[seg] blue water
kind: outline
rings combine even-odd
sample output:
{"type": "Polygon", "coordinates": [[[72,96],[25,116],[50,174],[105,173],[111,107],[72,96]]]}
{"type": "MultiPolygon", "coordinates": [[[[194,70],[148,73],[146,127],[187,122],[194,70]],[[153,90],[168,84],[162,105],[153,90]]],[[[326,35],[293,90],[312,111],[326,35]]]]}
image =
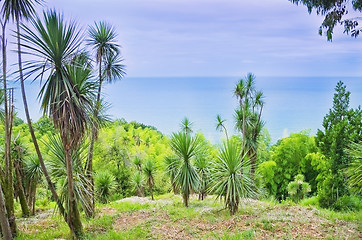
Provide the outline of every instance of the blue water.
{"type": "MultiPolygon", "coordinates": [[[[114,118],[124,118],[128,121],[136,120],[145,124],[154,126],[162,132],[168,134],[179,129],[180,121],[187,116],[193,123],[194,131],[202,131],[206,137],[214,143],[218,142],[223,135],[215,130],[216,115],[220,114],[226,121],[229,133],[234,132],[234,110],[237,105],[237,101],[233,94],[234,87],[239,78],[235,77],[178,77],[140,78],[127,77],[120,81],[104,86],[104,98],[113,105],[108,113],[114,118]]],[[[350,104],[353,109],[362,103],[362,77],[256,77],[256,87],[264,92],[265,98],[265,105],[262,118],[274,142],[291,132],[298,132],[305,129],[310,129],[313,135],[320,128],[324,117],[332,105],[335,84],[340,80],[344,82],[351,93],[350,104]]],[[[33,120],[37,120],[40,116],[39,105],[37,99],[38,84],[34,83],[28,89],[29,103],[33,120]]],[[[19,92],[17,104],[19,116],[23,117],[21,97],[19,92]]]]}

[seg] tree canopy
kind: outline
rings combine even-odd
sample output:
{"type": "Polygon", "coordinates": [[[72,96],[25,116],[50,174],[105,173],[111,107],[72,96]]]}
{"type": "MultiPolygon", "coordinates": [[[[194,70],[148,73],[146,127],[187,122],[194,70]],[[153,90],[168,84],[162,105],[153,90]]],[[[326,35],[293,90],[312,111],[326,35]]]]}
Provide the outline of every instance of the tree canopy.
{"type": "Polygon", "coordinates": [[[325,16],[325,17],[319,29],[319,34],[321,35],[325,32],[328,41],[331,41],[333,36],[334,27],[338,25],[343,25],[344,29],[344,33],[349,34],[353,37],[356,37],[360,34],[361,28],[358,27],[360,18],[359,14],[362,10],[362,0],[351,0],[353,1],[345,0],[288,0],[297,5],[301,4],[307,6],[309,14],[314,10],[319,14],[325,16]]]}

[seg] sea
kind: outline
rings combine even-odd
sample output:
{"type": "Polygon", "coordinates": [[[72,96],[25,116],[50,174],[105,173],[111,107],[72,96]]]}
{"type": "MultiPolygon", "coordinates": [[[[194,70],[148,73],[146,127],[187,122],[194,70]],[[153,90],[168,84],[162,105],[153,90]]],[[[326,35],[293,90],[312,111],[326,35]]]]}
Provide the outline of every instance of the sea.
{"type": "MultiPolygon", "coordinates": [[[[224,134],[216,130],[216,117],[218,113],[225,120],[229,135],[238,133],[235,129],[235,122],[234,113],[237,106],[237,100],[233,93],[236,84],[241,77],[124,77],[126,78],[105,85],[103,95],[106,101],[111,104],[108,114],[114,119],[123,118],[127,121],[135,121],[154,126],[163,133],[168,135],[179,130],[181,121],[186,117],[193,123],[192,127],[195,132],[202,132],[208,140],[215,144],[219,143],[224,138],[224,134]]],[[[338,81],[343,81],[350,93],[350,107],[355,108],[362,104],[362,77],[255,77],[256,89],[263,91],[265,103],[262,118],[271,137],[272,143],[292,133],[308,130],[312,136],[322,127],[323,118],[332,106],[335,87],[338,81]]],[[[39,103],[38,94],[40,86],[38,82],[26,83],[28,98],[32,119],[36,121],[42,114],[39,103]]],[[[18,116],[24,119],[24,114],[19,86],[14,83],[16,104],[18,116]]]]}

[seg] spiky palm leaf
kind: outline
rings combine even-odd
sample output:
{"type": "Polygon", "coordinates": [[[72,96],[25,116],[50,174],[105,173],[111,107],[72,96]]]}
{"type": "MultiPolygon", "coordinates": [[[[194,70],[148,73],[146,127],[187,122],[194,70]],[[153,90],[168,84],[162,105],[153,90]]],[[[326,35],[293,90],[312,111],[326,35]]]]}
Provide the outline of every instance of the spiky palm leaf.
{"type": "Polygon", "coordinates": [[[41,178],[43,174],[42,169],[40,165],[39,159],[35,156],[32,155],[25,159],[24,164],[25,175],[28,181],[30,181],[35,179],[39,179],[41,178]]]}
{"type": "Polygon", "coordinates": [[[357,193],[360,194],[362,193],[362,142],[358,142],[360,143],[352,143],[350,148],[347,152],[349,156],[352,160],[350,165],[345,169],[345,172],[348,178],[347,183],[348,181],[348,185],[352,191],[357,193]]]}

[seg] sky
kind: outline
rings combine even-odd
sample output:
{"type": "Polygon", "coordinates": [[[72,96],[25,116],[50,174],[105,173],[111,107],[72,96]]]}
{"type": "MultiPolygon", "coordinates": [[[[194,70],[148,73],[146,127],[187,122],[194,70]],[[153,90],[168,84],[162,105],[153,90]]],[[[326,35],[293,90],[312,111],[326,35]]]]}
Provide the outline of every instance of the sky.
{"type": "MultiPolygon", "coordinates": [[[[111,0],[48,0],[38,9],[38,13],[47,8],[54,8],[63,14],[65,19],[76,21],[81,31],[86,35],[88,26],[100,21],[105,21],[114,26],[126,67],[127,76],[116,84],[105,86],[104,97],[113,104],[110,113],[113,118],[125,118],[129,121],[134,120],[155,126],[166,134],[177,130],[181,119],[186,116],[195,123],[195,128],[202,131],[211,139],[219,138],[221,134],[215,135],[215,114],[222,114],[228,121],[230,131],[232,131],[233,111],[237,102],[232,95],[233,85],[250,71],[257,76],[257,87],[265,92],[266,105],[263,117],[274,141],[290,133],[310,128],[314,134],[321,125],[323,117],[331,106],[334,88],[338,80],[348,81],[352,94],[351,105],[355,107],[362,102],[362,89],[358,79],[349,80],[344,78],[362,76],[361,38],[352,38],[344,34],[341,27],[336,27],[332,42],[328,42],[325,36],[318,35],[318,29],[324,17],[308,13],[306,7],[294,5],[287,0],[111,0]]],[[[40,115],[38,101],[36,97],[38,88],[33,85],[29,89],[32,117],[36,120],[40,115]]],[[[20,94],[18,108],[19,116],[23,117],[20,94]]],[[[15,56],[10,56],[10,62],[16,62],[15,56]]]]}
{"type": "Polygon", "coordinates": [[[243,76],[249,72],[262,76],[362,76],[362,61],[359,54],[362,50],[361,40],[352,38],[342,34],[342,30],[339,26],[335,32],[333,42],[327,42],[325,37],[318,35],[318,30],[323,18],[313,13],[309,15],[305,6],[297,6],[286,0],[125,0],[47,0],[44,5],[61,11],[67,19],[75,19],[84,30],[96,21],[107,21],[115,27],[127,68],[127,77],[194,76],[243,76]]]}

